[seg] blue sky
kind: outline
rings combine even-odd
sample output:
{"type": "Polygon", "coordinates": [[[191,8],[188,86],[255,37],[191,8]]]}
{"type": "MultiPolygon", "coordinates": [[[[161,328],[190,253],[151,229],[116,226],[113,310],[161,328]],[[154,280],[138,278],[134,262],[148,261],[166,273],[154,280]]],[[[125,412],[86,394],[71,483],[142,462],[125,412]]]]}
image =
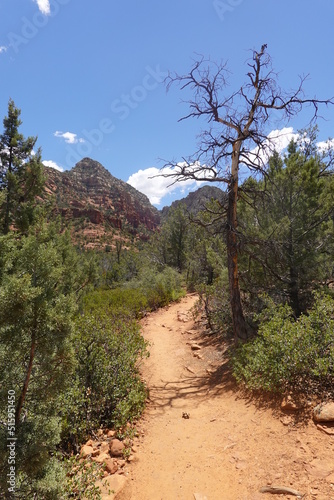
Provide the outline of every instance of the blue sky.
{"type": "MultiPolygon", "coordinates": [[[[239,87],[243,82],[250,51],[266,43],[283,88],[292,89],[298,84],[298,75],[311,74],[304,87],[309,97],[328,98],[334,96],[333,37],[334,0],[303,1],[271,0],[171,0],[162,3],[156,0],[128,1],[101,0],[0,0],[0,119],[6,115],[9,97],[22,110],[22,132],[26,135],[37,135],[44,161],[66,171],[83,157],[88,156],[100,162],[116,177],[130,182],[160,208],[197,187],[193,183],[168,189],[165,178],[146,179],[168,160],[180,161],[196,150],[196,137],[202,126],[198,120],[177,121],[187,112],[187,106],[180,101],[184,97],[176,87],[167,93],[163,82],[168,70],[186,74],[197,54],[226,61],[231,72],[231,89],[239,87]]],[[[333,136],[334,109],[324,109],[322,114],[327,119],[318,121],[320,132],[319,141],[333,136]]],[[[295,131],[305,126],[309,117],[305,112],[288,125],[295,131]]]]}

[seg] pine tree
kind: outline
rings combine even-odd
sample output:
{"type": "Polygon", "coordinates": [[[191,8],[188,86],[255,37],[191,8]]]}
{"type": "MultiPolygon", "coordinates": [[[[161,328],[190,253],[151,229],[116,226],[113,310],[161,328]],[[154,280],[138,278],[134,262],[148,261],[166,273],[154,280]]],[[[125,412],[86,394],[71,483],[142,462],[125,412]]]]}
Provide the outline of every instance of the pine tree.
{"type": "Polygon", "coordinates": [[[21,112],[15,105],[14,101],[10,99],[8,105],[8,114],[3,121],[4,130],[0,137],[0,190],[5,193],[5,199],[1,206],[2,218],[2,233],[7,234],[12,224],[22,231],[26,231],[28,226],[32,223],[33,211],[36,196],[40,194],[44,183],[43,166],[41,159],[41,152],[39,149],[35,155],[33,149],[37,141],[37,137],[29,137],[25,139],[23,135],[19,132],[19,128],[22,123],[20,116],[21,112]]]}
{"type": "Polygon", "coordinates": [[[242,279],[246,286],[255,296],[264,289],[281,301],[287,301],[297,317],[306,307],[311,290],[331,273],[333,242],[333,176],[331,170],[331,164],[327,164],[316,154],[309,156],[295,142],[291,142],[286,156],[283,160],[276,152],[270,160],[266,180],[257,181],[250,179],[244,183],[240,205],[240,233],[242,233],[243,263],[242,279]]]}
{"type": "MultiPolygon", "coordinates": [[[[96,277],[95,261],[77,253],[68,233],[59,234],[59,226],[53,223],[46,223],[42,220],[30,227],[27,236],[13,231],[0,237],[0,400],[6,402],[8,391],[14,395],[15,420],[13,424],[16,441],[16,498],[33,498],[36,491],[55,492],[48,497],[41,493],[41,498],[60,498],[61,478],[61,468],[57,460],[51,458],[61,440],[62,420],[64,413],[64,395],[75,378],[73,374],[76,364],[73,346],[73,321],[78,308],[78,299],[84,287],[96,277]]],[[[6,422],[7,407],[4,403],[0,409],[0,489],[7,490],[6,479],[8,468],[8,436],[6,422]]]]}

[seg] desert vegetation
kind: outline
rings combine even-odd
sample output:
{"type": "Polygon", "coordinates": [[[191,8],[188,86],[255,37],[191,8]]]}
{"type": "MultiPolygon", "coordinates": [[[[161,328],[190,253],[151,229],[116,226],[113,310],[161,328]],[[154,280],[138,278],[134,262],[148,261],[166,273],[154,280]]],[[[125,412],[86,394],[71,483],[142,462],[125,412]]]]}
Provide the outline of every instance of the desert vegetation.
{"type": "MultiPolygon", "coordinates": [[[[182,165],[174,165],[174,181],[190,178],[218,182],[225,188],[221,197],[199,202],[196,210],[190,210],[186,202],[175,205],[166,212],[158,229],[140,239],[125,224],[122,238],[112,232],[104,235],[100,249],[86,249],[84,236],[74,242],[66,223],[54,209],[56,199],[46,197],[44,189],[46,179],[40,150],[34,155],[35,137],[24,138],[20,131],[20,111],[10,99],[0,138],[0,366],[0,390],[2,402],[11,397],[11,413],[4,404],[0,409],[0,473],[2,490],[6,488],[6,469],[10,452],[6,446],[9,429],[16,433],[16,498],[99,498],[92,485],[100,470],[80,469],[75,457],[84,441],[103,428],[111,428],[124,437],[128,425],[141,417],[147,395],[139,370],[140,361],[149,355],[149,347],[142,337],[138,320],[150,311],[166,306],[189,292],[197,292],[199,299],[198,308],[205,316],[210,333],[229,345],[230,366],[237,382],[250,391],[307,394],[334,399],[334,305],[333,288],[334,200],[333,153],[330,141],[320,149],[317,144],[317,130],[314,125],[299,133],[298,139],[291,141],[284,155],[280,155],[265,142],[264,128],[273,110],[291,118],[305,103],[312,106],[315,119],[319,105],[332,102],[303,98],[302,85],[289,95],[280,93],[271,70],[271,62],[264,45],[258,53],[254,51],[247,82],[238,93],[238,105],[234,111],[220,95],[225,86],[224,67],[216,67],[214,76],[199,60],[186,77],[173,76],[171,81],[195,92],[188,117],[203,117],[219,127],[204,133],[199,153],[182,165]],[[249,175],[241,181],[238,174],[241,165],[247,166],[249,175]],[[73,482],[72,468],[78,466],[77,483],[73,482]],[[258,147],[255,157],[250,154],[258,147]]],[[[83,218],[75,222],[75,231],[80,234],[83,218]]]]}
{"type": "MultiPolygon", "coordinates": [[[[0,345],[1,373],[0,388],[2,401],[6,401],[9,393],[16,396],[8,425],[6,404],[1,406],[1,470],[2,492],[7,489],[6,473],[8,460],[7,433],[9,427],[16,433],[16,498],[68,498],[76,495],[69,485],[68,471],[72,464],[71,459],[79,450],[84,441],[102,427],[109,427],[121,431],[142,413],[146,396],[146,389],[139,376],[138,365],[140,359],[148,355],[148,347],[142,337],[137,320],[147,311],[166,305],[183,294],[179,272],[169,267],[150,267],[133,251],[109,253],[86,251],[74,244],[63,222],[54,218],[51,204],[43,200],[44,170],[40,155],[31,154],[36,138],[25,139],[20,133],[20,110],[10,100],[1,141],[1,237],[0,345]]],[[[80,498],[83,493],[96,495],[90,491],[93,474],[82,474],[81,484],[75,486],[80,498]]]]}

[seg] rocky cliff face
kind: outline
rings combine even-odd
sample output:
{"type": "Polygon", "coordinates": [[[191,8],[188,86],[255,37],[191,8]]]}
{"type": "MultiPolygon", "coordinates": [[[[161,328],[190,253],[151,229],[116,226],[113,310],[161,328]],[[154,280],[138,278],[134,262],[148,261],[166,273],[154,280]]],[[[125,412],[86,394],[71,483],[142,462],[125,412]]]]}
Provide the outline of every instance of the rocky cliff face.
{"type": "Polygon", "coordinates": [[[163,219],[168,216],[169,210],[172,208],[176,208],[179,204],[183,204],[186,208],[191,214],[196,215],[199,211],[203,210],[208,203],[212,200],[217,200],[224,205],[226,198],[226,194],[220,188],[210,185],[206,185],[190,193],[184,198],[173,202],[170,207],[168,206],[164,207],[161,212],[162,218],[163,219]]]}
{"type": "MultiPolygon", "coordinates": [[[[91,233],[95,234],[97,240],[107,240],[107,234],[111,232],[115,234],[121,232],[143,239],[147,239],[150,233],[156,229],[160,222],[160,216],[158,210],[151,205],[147,197],[128,184],[116,178],[98,162],[88,158],[83,158],[71,171],[59,172],[51,168],[46,168],[47,177],[46,192],[55,198],[55,211],[77,228],[76,232],[80,233],[79,228],[88,239],[92,239],[91,233]]],[[[98,246],[97,241],[93,242],[85,246],[98,246]]]]}

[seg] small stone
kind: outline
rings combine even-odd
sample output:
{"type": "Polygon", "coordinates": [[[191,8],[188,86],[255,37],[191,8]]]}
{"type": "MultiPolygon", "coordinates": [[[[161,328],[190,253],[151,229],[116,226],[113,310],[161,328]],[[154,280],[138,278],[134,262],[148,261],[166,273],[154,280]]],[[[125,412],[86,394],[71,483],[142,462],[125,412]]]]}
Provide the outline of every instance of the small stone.
{"type": "Polygon", "coordinates": [[[247,462],[243,461],[238,461],[236,464],[236,469],[241,470],[245,470],[247,467],[247,462]]]}
{"type": "Polygon", "coordinates": [[[101,464],[105,462],[105,463],[110,459],[110,455],[106,453],[102,453],[98,455],[98,456],[94,458],[94,461],[101,464]]]}
{"type": "Polygon", "coordinates": [[[203,356],[197,352],[196,352],[192,355],[195,357],[199,359],[203,359],[203,356]]]}
{"type": "Polygon", "coordinates": [[[201,350],[201,346],[200,346],[197,344],[191,344],[191,349],[196,351],[197,350],[201,350]]]}
{"type": "Polygon", "coordinates": [[[90,456],[93,456],[94,451],[93,447],[88,445],[83,445],[85,446],[82,446],[80,455],[84,458],[86,458],[90,456]]]}
{"type": "Polygon", "coordinates": [[[117,431],[112,430],[108,430],[107,437],[113,438],[115,436],[116,432],[117,431]]]}
{"type": "Polygon", "coordinates": [[[109,442],[105,441],[101,443],[100,449],[100,453],[108,453],[109,449],[109,442]]]}
{"type": "Polygon", "coordinates": [[[328,463],[328,462],[323,460],[315,459],[310,463],[305,466],[305,468],[307,472],[308,473],[314,477],[321,478],[325,478],[331,474],[334,470],[334,463],[332,464],[328,463]]]}
{"type": "Polygon", "coordinates": [[[328,427],[323,425],[317,424],[317,428],[328,435],[334,436],[334,427],[328,427]]]}
{"type": "Polygon", "coordinates": [[[204,495],[201,493],[194,493],[194,500],[208,500],[208,497],[204,495]]]}
{"type": "Polygon", "coordinates": [[[286,396],[288,397],[284,398],[281,404],[281,408],[282,410],[291,411],[297,411],[301,408],[296,401],[293,400],[291,396],[286,396]]]}
{"type": "Polygon", "coordinates": [[[115,496],[123,490],[127,482],[127,478],[118,474],[114,474],[109,476],[106,478],[96,482],[95,484],[100,490],[102,498],[107,498],[107,494],[109,499],[111,490],[115,496]]]}
{"type": "Polygon", "coordinates": [[[190,417],[190,414],[186,412],[183,412],[182,414],[182,418],[187,419],[191,418],[190,417]]]}
{"type": "Polygon", "coordinates": [[[123,456],[123,452],[125,448],[125,446],[123,442],[117,439],[113,439],[110,443],[109,445],[109,449],[111,456],[117,457],[121,457],[123,456]]]}
{"type": "Polygon", "coordinates": [[[178,311],[177,316],[178,321],[183,322],[187,322],[192,318],[190,318],[188,313],[186,312],[178,311]]]}
{"type": "Polygon", "coordinates": [[[329,422],[334,421],[334,402],[329,402],[331,403],[323,403],[315,407],[313,411],[314,420],[317,422],[329,422]]]}
{"type": "Polygon", "coordinates": [[[280,420],[283,425],[287,426],[291,424],[292,422],[292,421],[291,417],[287,416],[285,416],[280,419],[280,420]]]}
{"type": "Polygon", "coordinates": [[[107,470],[108,474],[112,474],[116,473],[118,469],[118,465],[117,464],[114,460],[110,459],[109,458],[106,462],[106,472],[107,470]]]}

